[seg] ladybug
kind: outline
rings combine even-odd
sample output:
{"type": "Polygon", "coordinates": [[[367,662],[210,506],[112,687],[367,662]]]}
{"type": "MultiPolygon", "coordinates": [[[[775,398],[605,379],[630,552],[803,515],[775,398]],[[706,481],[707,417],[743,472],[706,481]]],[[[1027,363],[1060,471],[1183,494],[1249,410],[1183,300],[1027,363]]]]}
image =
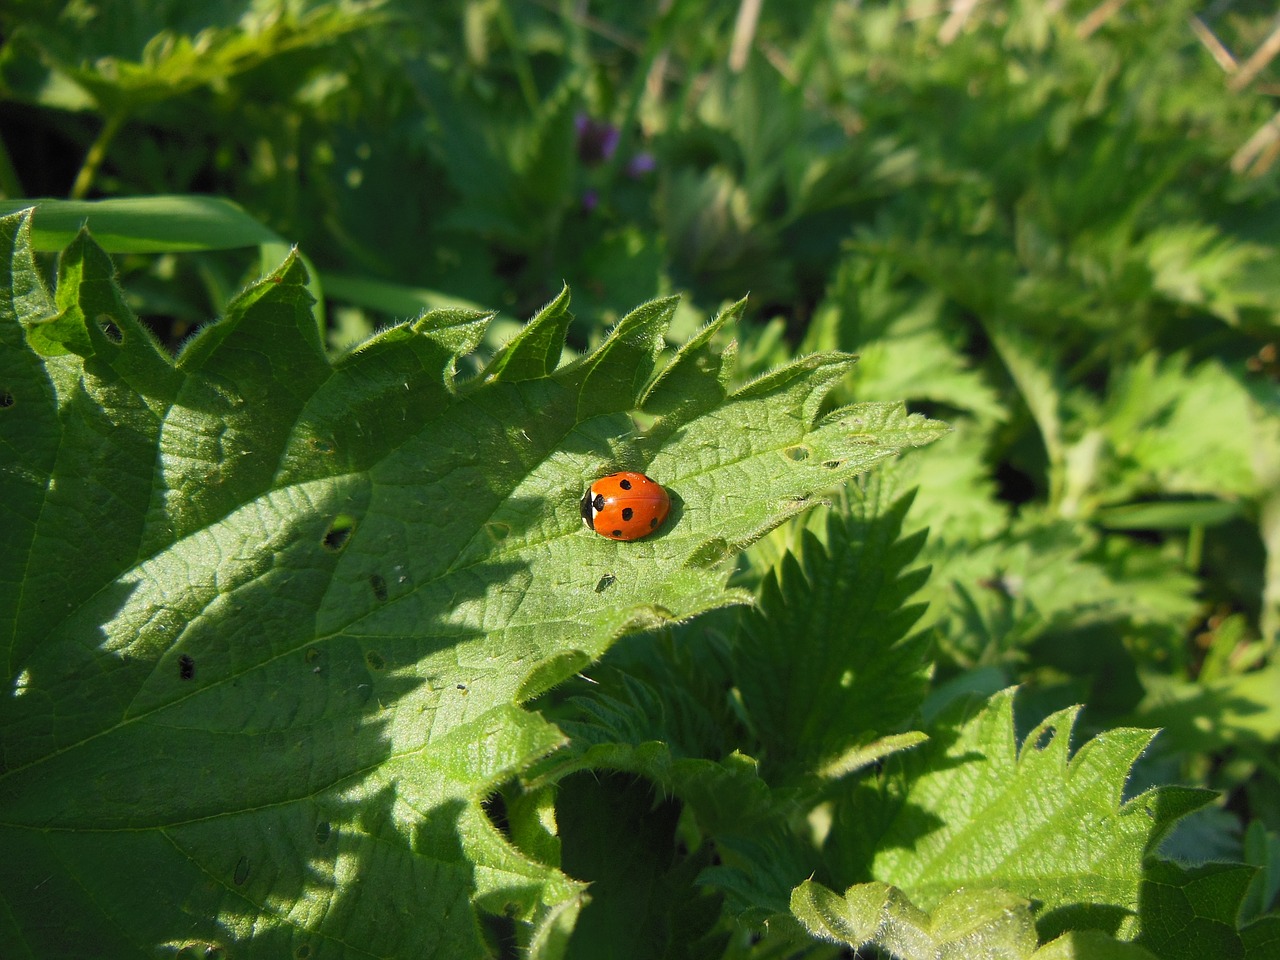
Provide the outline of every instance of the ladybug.
{"type": "Polygon", "coordinates": [[[615,540],[630,541],[644,537],[655,531],[667,517],[670,506],[670,497],[663,487],[643,473],[624,471],[605,476],[593,482],[581,500],[581,515],[586,526],[602,536],[615,540]]]}

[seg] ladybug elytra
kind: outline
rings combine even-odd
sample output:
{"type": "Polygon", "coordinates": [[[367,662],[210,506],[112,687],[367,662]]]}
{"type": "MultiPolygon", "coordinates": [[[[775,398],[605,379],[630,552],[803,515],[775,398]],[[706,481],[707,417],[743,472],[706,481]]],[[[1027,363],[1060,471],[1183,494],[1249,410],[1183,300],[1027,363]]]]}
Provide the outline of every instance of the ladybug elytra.
{"type": "Polygon", "coordinates": [[[584,523],[598,534],[614,540],[631,541],[647,536],[659,528],[667,516],[670,508],[670,497],[663,487],[643,473],[624,471],[605,476],[593,482],[581,500],[581,513],[584,523]]]}

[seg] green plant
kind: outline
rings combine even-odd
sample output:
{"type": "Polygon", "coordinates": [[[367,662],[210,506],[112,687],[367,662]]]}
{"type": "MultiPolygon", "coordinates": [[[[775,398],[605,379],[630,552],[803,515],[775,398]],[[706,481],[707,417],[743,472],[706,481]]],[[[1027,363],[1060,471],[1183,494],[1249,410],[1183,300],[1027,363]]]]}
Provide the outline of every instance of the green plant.
{"type": "MultiPolygon", "coordinates": [[[[1041,3],[986,5],[764,4],[754,22],[702,0],[643,7],[460,0],[455,3],[157,7],[12,4],[0,13],[0,193],[15,198],[68,193],[78,169],[105,201],[39,204],[29,235],[38,254],[63,250],[54,322],[33,324],[4,362],[35,352],[68,426],[52,489],[112,535],[82,545],[86,567],[129,541],[141,507],[93,508],[95,485],[137,491],[114,477],[168,476],[265,433],[307,395],[299,424],[341,425],[276,468],[319,470],[298,489],[333,493],[324,462],[386,442],[390,463],[409,462],[390,421],[429,428],[420,397],[460,415],[515,389],[525,410],[432,449],[478,490],[506,484],[545,436],[532,413],[560,416],[541,392],[601,363],[579,395],[627,397],[602,431],[544,463],[564,484],[520,484],[515,514],[475,525],[471,551],[517,557],[542,516],[574,527],[573,501],[594,470],[729,455],[764,438],[734,404],[812,386],[801,413],[768,424],[823,423],[851,404],[885,415],[885,454],[924,434],[898,433],[902,401],[955,429],[843,486],[839,469],[755,514],[757,468],[702,518],[680,487],[671,529],[619,557],[648,559],[696,529],[659,601],[652,572],[587,566],[588,610],[613,612],[606,635],[577,628],[532,680],[495,670],[517,694],[436,669],[452,638],[423,660],[407,639],[396,661],[364,636],[345,674],[396,707],[439,700],[430,717],[491,715],[503,703],[530,746],[458,777],[457,829],[415,834],[467,907],[467,941],[496,956],[831,956],[865,941],[883,956],[1265,956],[1274,943],[1280,828],[1276,631],[1280,621],[1280,379],[1276,343],[1276,183],[1265,151],[1237,162],[1274,114],[1274,84],[1248,67],[1229,82],[1201,42],[1211,30],[1241,58],[1273,31],[1271,12],[1255,5],[1041,3]],[[148,356],[121,299],[177,353],[113,380],[103,358],[148,356]],[[230,362],[267,313],[281,321],[286,307],[295,327],[230,362]],[[194,405],[206,419],[181,416],[148,448],[137,393],[155,421],[194,405]],[[120,270],[121,291],[99,299],[111,270],[77,232],[84,220],[120,270]],[[523,317],[551,298],[529,326],[475,308],[495,303],[523,317]],[[706,319],[747,288],[753,309],[706,319]],[[180,436],[199,439],[199,456],[168,456],[180,436]],[[1093,825],[1077,845],[1061,842],[1073,818],[1093,825]],[[710,528],[726,517],[753,532],[724,538],[710,528]],[[308,258],[274,270],[295,240],[308,258]]],[[[483,585],[456,595],[466,657],[558,607],[530,599],[563,581],[519,563],[480,563],[483,585]]],[[[373,460],[336,472],[357,501],[313,499],[276,512],[289,531],[315,508],[311,552],[347,571],[371,534],[357,491],[387,489],[373,460]]],[[[361,798],[330,821],[315,864],[349,864],[324,844],[359,819],[358,836],[404,835],[405,807],[361,798]]],[[[181,541],[187,569],[223,570],[274,545],[227,550],[223,524],[181,541]]],[[[242,917],[253,912],[266,861],[254,847],[227,868],[242,917]]],[[[190,642],[208,643],[223,615],[254,619],[238,579],[226,607],[191,619],[190,642]]],[[[769,469],[811,470],[823,456],[799,434],[764,457],[769,469]]],[[[283,564],[244,574],[268,593],[307,550],[286,536],[283,564]]],[[[394,606],[394,578],[374,566],[353,595],[394,606]]],[[[59,577],[13,561],[18,604],[59,577]]],[[[25,267],[13,292],[27,322],[46,314],[25,267]]],[[[182,686],[206,676],[204,657],[161,661],[182,686]]],[[[21,423],[20,395],[1,382],[0,424],[21,423]]],[[[363,886],[334,883],[337,925],[363,886]]],[[[418,535],[391,540],[387,556],[435,549],[418,535]]],[[[229,482],[264,471],[254,440],[229,482]]],[[[0,476],[24,484],[25,437],[0,476]]],[[[43,878],[29,879],[57,905],[80,902],[43,878]]],[[[33,710],[34,673],[7,708],[33,710]]],[[[186,610],[156,605],[156,630],[186,610]]],[[[416,615],[396,637],[437,629],[416,615]]],[[[313,883],[289,916],[320,901],[313,883]]],[[[196,934],[169,952],[200,954],[196,934]]]]}

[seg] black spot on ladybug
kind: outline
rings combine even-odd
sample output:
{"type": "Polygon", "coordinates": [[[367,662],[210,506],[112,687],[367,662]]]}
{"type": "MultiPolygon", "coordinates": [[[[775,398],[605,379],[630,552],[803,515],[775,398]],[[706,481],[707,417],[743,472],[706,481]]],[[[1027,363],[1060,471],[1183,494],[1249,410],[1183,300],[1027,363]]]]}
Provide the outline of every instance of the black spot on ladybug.
{"type": "Polygon", "coordinates": [[[629,507],[624,507],[622,512],[622,516],[623,520],[628,522],[633,518],[634,513],[633,509],[629,507]]]}
{"type": "Polygon", "coordinates": [[[649,526],[652,530],[658,526],[658,519],[655,515],[655,517],[651,518],[649,526]]]}
{"type": "Polygon", "coordinates": [[[603,511],[605,504],[604,496],[597,493],[593,501],[593,507],[596,512],[603,511]]]}
{"type": "Polygon", "coordinates": [[[615,538],[621,538],[623,532],[619,529],[613,530],[611,535],[615,538]]]}
{"type": "Polygon", "coordinates": [[[627,490],[632,489],[632,485],[630,481],[626,479],[622,479],[619,483],[619,485],[622,489],[627,490]]]}
{"type": "Polygon", "coordinates": [[[184,654],[179,657],[179,676],[181,680],[186,681],[193,679],[195,666],[193,658],[190,655],[184,654]]]}

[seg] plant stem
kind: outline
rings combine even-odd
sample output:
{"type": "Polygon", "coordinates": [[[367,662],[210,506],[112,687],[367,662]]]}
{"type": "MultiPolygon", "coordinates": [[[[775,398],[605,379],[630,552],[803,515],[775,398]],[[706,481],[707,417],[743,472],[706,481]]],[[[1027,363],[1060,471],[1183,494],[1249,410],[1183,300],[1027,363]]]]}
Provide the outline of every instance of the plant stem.
{"type": "Polygon", "coordinates": [[[125,122],[126,110],[116,109],[107,115],[104,125],[89,150],[72,186],[69,195],[69,199],[83,199],[88,193],[111,143],[125,122]]]}

